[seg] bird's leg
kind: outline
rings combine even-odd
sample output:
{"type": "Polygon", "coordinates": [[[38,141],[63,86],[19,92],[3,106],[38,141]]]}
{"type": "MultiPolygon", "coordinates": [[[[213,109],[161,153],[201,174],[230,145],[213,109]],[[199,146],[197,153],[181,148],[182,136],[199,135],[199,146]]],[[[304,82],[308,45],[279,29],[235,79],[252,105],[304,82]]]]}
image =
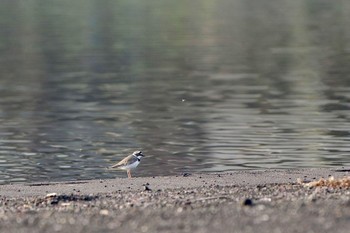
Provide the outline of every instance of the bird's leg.
{"type": "Polygon", "coordinates": [[[131,178],[131,174],[130,170],[127,170],[128,178],[131,178]]]}

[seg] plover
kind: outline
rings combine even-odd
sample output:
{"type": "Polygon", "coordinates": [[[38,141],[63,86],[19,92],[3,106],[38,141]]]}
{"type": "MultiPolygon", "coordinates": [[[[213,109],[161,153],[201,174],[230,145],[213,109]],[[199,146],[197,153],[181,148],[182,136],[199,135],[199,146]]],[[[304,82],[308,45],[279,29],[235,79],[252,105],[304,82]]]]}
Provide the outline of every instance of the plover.
{"type": "Polygon", "coordinates": [[[144,156],[141,151],[134,151],[132,154],[126,157],[115,165],[111,166],[111,168],[116,168],[124,170],[128,171],[127,172],[128,178],[131,178],[131,169],[133,169],[137,167],[138,166],[140,162],[142,157],[144,157],[144,156]]]}

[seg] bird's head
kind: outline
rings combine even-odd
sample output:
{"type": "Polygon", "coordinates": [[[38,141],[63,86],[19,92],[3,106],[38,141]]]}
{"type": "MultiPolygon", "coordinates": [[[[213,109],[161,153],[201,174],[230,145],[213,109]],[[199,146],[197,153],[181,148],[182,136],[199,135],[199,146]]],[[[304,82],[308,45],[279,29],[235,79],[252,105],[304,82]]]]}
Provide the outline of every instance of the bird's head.
{"type": "Polygon", "coordinates": [[[136,151],[132,153],[134,154],[133,155],[137,157],[139,159],[142,157],[144,157],[143,153],[140,151],[136,151]]]}

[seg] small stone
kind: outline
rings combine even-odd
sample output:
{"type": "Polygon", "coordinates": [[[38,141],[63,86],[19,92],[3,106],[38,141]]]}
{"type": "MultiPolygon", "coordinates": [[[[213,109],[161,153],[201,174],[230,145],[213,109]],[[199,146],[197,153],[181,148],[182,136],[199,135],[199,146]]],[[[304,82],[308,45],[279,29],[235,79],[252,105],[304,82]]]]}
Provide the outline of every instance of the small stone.
{"type": "Polygon", "coordinates": [[[56,205],[60,202],[56,199],[53,200],[49,203],[52,205],[56,205]]]}
{"type": "Polygon", "coordinates": [[[253,203],[252,199],[246,198],[242,203],[242,205],[247,206],[252,206],[253,204],[253,203]]]}
{"type": "Polygon", "coordinates": [[[109,215],[109,211],[107,209],[104,209],[100,210],[99,214],[100,212],[100,215],[106,216],[109,215]]]}
{"type": "Polygon", "coordinates": [[[69,202],[68,202],[61,203],[61,206],[66,207],[66,206],[70,206],[72,204],[69,202]]]}
{"type": "Polygon", "coordinates": [[[192,204],[190,200],[188,200],[183,204],[187,205],[191,205],[192,204]]]}
{"type": "Polygon", "coordinates": [[[144,187],[144,191],[152,191],[151,187],[150,189],[149,187],[149,183],[147,183],[143,185],[144,187]]]}
{"type": "Polygon", "coordinates": [[[46,198],[56,197],[57,195],[57,193],[48,193],[46,196],[46,198]]]}
{"type": "Polygon", "coordinates": [[[177,210],[177,213],[179,213],[183,212],[183,208],[181,207],[180,206],[177,210]]]}

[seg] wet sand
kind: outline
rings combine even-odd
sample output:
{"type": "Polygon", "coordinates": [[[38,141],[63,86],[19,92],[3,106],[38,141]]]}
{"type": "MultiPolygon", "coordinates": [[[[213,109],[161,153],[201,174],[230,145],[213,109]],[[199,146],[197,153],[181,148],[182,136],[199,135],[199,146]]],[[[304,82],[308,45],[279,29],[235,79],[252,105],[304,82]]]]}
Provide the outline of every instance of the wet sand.
{"type": "Polygon", "coordinates": [[[323,187],[309,188],[296,183],[298,177],[307,182],[331,176],[338,177],[349,176],[349,170],[344,168],[339,170],[319,169],[245,171],[226,173],[196,174],[183,174],[178,176],[160,177],[144,177],[128,179],[98,180],[81,181],[58,183],[43,183],[4,185],[0,186],[0,232],[186,232],[349,232],[350,226],[350,189],[323,187]]]}

